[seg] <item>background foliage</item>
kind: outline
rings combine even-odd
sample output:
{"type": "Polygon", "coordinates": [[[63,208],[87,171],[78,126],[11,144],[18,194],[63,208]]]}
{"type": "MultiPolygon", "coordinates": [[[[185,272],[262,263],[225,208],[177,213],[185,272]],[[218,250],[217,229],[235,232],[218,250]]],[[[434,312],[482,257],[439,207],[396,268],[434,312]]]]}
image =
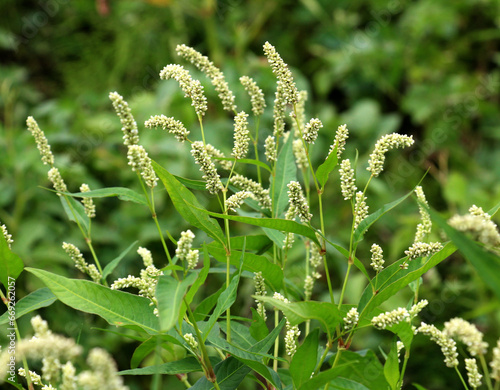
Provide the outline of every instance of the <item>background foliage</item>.
{"type": "MultiPolygon", "coordinates": [[[[358,150],[360,163],[365,163],[377,137],[393,131],[414,135],[417,144],[409,153],[389,155],[385,179],[374,182],[368,195],[374,209],[412,189],[426,170],[430,170],[423,183],[430,204],[447,215],[465,211],[473,203],[490,210],[499,200],[500,88],[500,16],[498,0],[457,0],[452,2],[359,0],[355,1],[302,0],[298,2],[253,0],[190,1],[170,0],[111,2],[26,1],[4,0],[0,8],[0,218],[15,238],[14,249],[28,265],[75,278],[78,273],[60,247],[63,240],[84,247],[78,231],[67,222],[57,196],[36,186],[48,186],[47,176],[33,141],[24,124],[28,114],[35,117],[47,136],[71,191],[85,181],[93,188],[135,185],[134,176],[126,164],[119,123],[108,99],[108,91],[117,90],[129,103],[139,125],[152,114],[172,112],[196,133],[196,119],[175,85],[159,81],[158,72],[168,63],[176,62],[175,45],[185,43],[208,55],[224,72],[237,97],[239,108],[248,109],[238,78],[242,73],[255,77],[272,104],[275,80],[262,56],[262,43],[269,39],[291,67],[300,88],[309,91],[308,116],[318,116],[325,124],[317,144],[330,144],[338,124],[347,123],[351,134],[347,151],[358,150]]],[[[488,325],[498,321],[498,305],[489,303],[490,292],[460,256],[454,256],[426,275],[421,296],[429,299],[428,321],[439,324],[456,315],[475,320],[486,332],[491,346],[500,334],[488,325]]],[[[111,260],[136,240],[153,251],[161,249],[147,211],[113,198],[97,201],[97,218],[94,228],[94,242],[104,259],[111,260]]],[[[85,348],[104,344],[125,370],[135,344],[95,330],[89,326],[108,327],[94,317],[68,310],[58,302],[57,310],[40,310],[54,330],[80,339],[85,348]]],[[[390,249],[387,255],[394,259],[412,240],[418,217],[416,204],[407,201],[398,212],[384,217],[369,238],[390,249]]],[[[188,153],[158,131],[141,132],[141,140],[152,157],[171,171],[186,177],[200,177],[188,153]]],[[[422,345],[421,353],[412,353],[407,381],[418,380],[424,371],[436,390],[456,382],[448,371],[433,369],[443,364],[438,353],[430,355],[422,345]]],[[[229,152],[232,118],[215,105],[210,106],[205,127],[208,141],[229,152]]],[[[350,219],[347,202],[330,207],[326,228],[337,242],[347,239],[347,232],[340,228],[350,219]]],[[[165,198],[158,211],[162,225],[176,236],[188,226],[178,215],[164,212],[172,207],[165,198]]],[[[17,286],[19,297],[42,284],[24,272],[17,286]]],[[[116,272],[121,276],[139,270],[132,250],[116,272]]],[[[353,276],[347,296],[357,303],[362,287],[353,276]]],[[[384,335],[370,333],[358,347],[375,347],[384,335]]],[[[339,286],[345,265],[339,258],[332,271],[335,285],[339,286]]],[[[204,77],[200,76],[212,103],[217,98],[204,77]]],[[[241,284],[241,298],[253,292],[250,284],[241,284]]],[[[270,117],[263,125],[263,138],[272,130],[270,117]]],[[[141,388],[143,379],[129,378],[131,387],[141,388]]],[[[302,269],[292,270],[290,276],[299,283],[302,269]]],[[[395,298],[388,306],[407,303],[404,296],[395,298]]],[[[253,300],[240,298],[247,309],[253,300]]],[[[25,318],[20,327],[26,331],[29,324],[25,318]]],[[[207,285],[205,295],[218,289],[207,285]]],[[[318,147],[316,160],[323,158],[318,147]]]]}

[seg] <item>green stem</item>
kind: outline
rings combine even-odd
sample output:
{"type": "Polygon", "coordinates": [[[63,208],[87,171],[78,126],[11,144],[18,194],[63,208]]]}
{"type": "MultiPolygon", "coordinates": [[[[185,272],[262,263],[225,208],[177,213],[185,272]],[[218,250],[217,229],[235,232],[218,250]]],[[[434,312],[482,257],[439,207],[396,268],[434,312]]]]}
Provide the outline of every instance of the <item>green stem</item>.
{"type": "Polygon", "coordinates": [[[332,304],[335,304],[335,302],[333,294],[333,290],[331,281],[328,268],[326,257],[327,256],[323,255],[323,260],[325,271],[326,276],[327,280],[328,290],[329,288],[330,299],[332,304]]]}
{"type": "MultiPolygon", "coordinates": [[[[485,380],[486,378],[486,383],[489,390],[493,390],[493,387],[489,372],[485,359],[483,354],[480,354],[479,357],[480,362],[483,372],[485,380]]],[[[498,380],[496,385],[500,384],[499,383],[498,380]]]]}
{"type": "MultiPolygon", "coordinates": [[[[273,361],[273,369],[276,373],[277,372],[278,366],[278,359],[277,361],[279,350],[279,338],[278,336],[275,340],[274,347],[274,355],[273,355],[275,359],[273,361]]],[[[278,326],[279,322],[279,310],[275,308],[275,328],[278,326]]]]}
{"type": "Polygon", "coordinates": [[[203,126],[202,121],[202,116],[199,114],[197,115],[200,126],[202,138],[203,144],[206,149],[206,143],[205,139],[203,126]]]}
{"type": "Polygon", "coordinates": [[[398,383],[398,386],[401,388],[403,384],[404,376],[406,369],[408,360],[409,360],[410,355],[410,351],[406,351],[405,354],[404,358],[403,365],[398,383]]]}
{"type": "MultiPolygon", "coordinates": [[[[231,253],[230,238],[229,221],[228,219],[224,219],[225,232],[227,241],[226,252],[226,289],[230,288],[229,287],[230,281],[230,267],[231,253]]],[[[227,330],[227,341],[231,343],[231,332],[230,311],[229,307],[226,312],[227,330]]],[[[223,198],[224,214],[228,215],[228,210],[226,204],[226,198],[227,188],[221,192],[223,192],[223,198]]]]}
{"type": "MultiPolygon", "coordinates": [[[[258,115],[256,118],[256,128],[255,137],[253,140],[254,149],[255,157],[256,160],[259,161],[258,145],[259,129],[260,122],[260,118],[258,115]]],[[[258,181],[262,186],[262,180],[260,166],[257,165],[257,172],[258,181]]]]}
{"type": "Polygon", "coordinates": [[[339,300],[338,308],[340,309],[342,304],[346,288],[349,275],[353,263],[350,257],[348,264],[348,266],[347,271],[345,276],[341,293],[339,300]]]}
{"type": "Polygon", "coordinates": [[[455,367],[454,367],[463,385],[466,390],[470,390],[469,389],[463,377],[457,367],[456,365],[455,367]]]}

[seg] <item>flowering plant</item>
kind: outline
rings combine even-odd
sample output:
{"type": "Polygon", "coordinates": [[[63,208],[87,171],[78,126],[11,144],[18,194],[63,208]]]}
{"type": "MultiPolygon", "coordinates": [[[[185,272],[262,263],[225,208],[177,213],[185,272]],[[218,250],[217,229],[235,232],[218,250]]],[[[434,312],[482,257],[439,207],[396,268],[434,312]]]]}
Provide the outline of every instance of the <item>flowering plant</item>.
{"type": "MultiPolygon", "coordinates": [[[[76,223],[86,241],[93,260],[89,263],[75,245],[66,242],[61,245],[80,271],[92,280],[70,279],[41,269],[25,268],[22,261],[11,251],[12,239],[4,225],[0,234],[2,282],[7,289],[7,278],[15,278],[24,270],[34,274],[48,287],[18,301],[16,318],[4,314],[0,320],[11,323],[20,339],[15,320],[19,317],[58,300],[77,310],[98,315],[112,325],[135,330],[142,358],[153,354],[155,363],[122,371],[121,375],[175,375],[188,389],[235,389],[250,377],[263,388],[285,389],[351,388],[362,389],[399,389],[405,385],[405,373],[414,339],[423,335],[436,342],[443,352],[445,365],[454,369],[465,389],[485,386],[497,389],[500,383],[500,341],[490,357],[481,332],[471,323],[457,317],[445,323],[443,331],[418,319],[428,302],[418,298],[422,275],[460,249],[483,276],[499,262],[500,234],[491,216],[500,208],[500,204],[488,213],[473,205],[466,216],[455,216],[447,222],[429,206],[421,185],[370,214],[368,188],[383,172],[387,152],[413,146],[413,136],[394,133],[379,138],[368,161],[369,180],[360,184],[357,159],[346,158],[349,132],[346,124],[338,126],[324,160],[317,164],[310,156],[323,125],[318,117],[306,121],[306,93],[297,89],[292,73],[271,43],[264,43],[264,52],[277,80],[273,111],[273,132],[264,140],[264,161],[258,132],[266,104],[263,92],[251,77],[239,78],[250,97],[253,121],[246,112],[237,110],[235,98],[223,74],[209,59],[184,44],[177,47],[177,53],[209,77],[224,107],[234,118],[234,145],[229,156],[206,141],[202,119],[209,112],[203,86],[182,65],[168,65],[159,73],[162,80],[174,79],[193,106],[199,125],[201,140],[189,139],[191,133],[179,120],[163,115],[153,116],[143,124],[146,129],[161,128],[172,134],[180,143],[189,143],[192,157],[202,173],[202,181],[178,177],[153,160],[141,144],[137,124],[125,99],[114,91],[109,96],[122,125],[123,139],[130,167],[136,174],[143,193],[120,187],[93,190],[85,183],[76,194],[69,192],[45,136],[33,117],[27,119],[28,130],[33,134],[44,163],[51,167],[47,174],[70,219],[76,223]],[[92,221],[97,211],[94,199],[114,195],[149,209],[164,251],[163,258],[154,258],[150,250],[140,246],[137,252],[144,264],[139,274],[110,279],[122,256],[104,266],[92,241],[92,221]],[[422,216],[413,241],[400,259],[390,262],[379,243],[371,243],[371,249],[365,252],[358,247],[376,221],[414,194],[422,216]],[[352,216],[347,245],[338,245],[325,227],[325,186],[331,185],[330,174],[336,170],[340,171],[339,196],[349,203],[352,216]],[[176,239],[160,225],[154,203],[163,185],[176,211],[191,226],[176,239]],[[366,328],[390,331],[394,336],[381,361],[372,350],[352,351],[352,340],[366,328]],[[248,319],[236,306],[241,278],[253,278],[255,307],[248,319]],[[302,251],[303,283],[298,287],[287,279],[289,257],[292,250],[302,251]],[[380,305],[409,285],[414,295],[406,306],[383,312],[380,305]],[[215,271],[225,273],[225,284],[214,294],[201,300],[197,293],[215,271]],[[366,286],[358,302],[351,301],[346,293],[350,275],[357,269],[366,286]],[[333,251],[344,257],[345,269],[341,286],[334,286],[329,266],[333,251]],[[203,206],[193,191],[203,191],[218,201],[219,209],[212,211],[203,206]],[[433,221],[446,233],[448,242],[429,241],[433,221]],[[165,359],[161,351],[174,345],[183,350],[183,358],[165,359]],[[235,236],[231,229],[237,223],[256,227],[248,236],[235,236]],[[465,344],[465,371],[461,369],[456,340],[465,344]],[[322,296],[315,290],[316,280],[325,278],[328,291],[322,296]],[[194,245],[197,231],[208,237],[200,246],[194,245]]],[[[102,349],[89,353],[89,370],[77,374],[71,360],[82,351],[73,341],[52,334],[41,317],[33,317],[34,339],[20,341],[16,357],[20,376],[25,376],[29,387],[72,389],[125,388],[112,360],[102,349]],[[28,359],[43,359],[42,375],[28,369],[28,359]]],[[[0,354],[0,379],[19,387],[17,380],[4,372],[8,349],[0,354]]],[[[488,274],[484,281],[500,296],[498,276],[488,274]]],[[[8,306],[9,300],[2,291],[2,299],[8,306]]]]}

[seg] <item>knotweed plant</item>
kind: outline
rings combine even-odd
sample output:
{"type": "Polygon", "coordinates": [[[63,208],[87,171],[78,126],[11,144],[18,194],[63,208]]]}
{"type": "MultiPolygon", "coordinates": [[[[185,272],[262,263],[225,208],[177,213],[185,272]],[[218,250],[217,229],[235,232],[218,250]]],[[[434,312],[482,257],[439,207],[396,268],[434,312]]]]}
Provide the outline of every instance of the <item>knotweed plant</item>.
{"type": "Polygon", "coordinates": [[[33,117],[26,122],[48,170],[48,177],[65,210],[83,236],[85,247],[65,242],[61,245],[81,275],[74,280],[43,269],[25,267],[23,262],[14,252],[16,243],[5,224],[0,225],[2,300],[8,310],[0,319],[10,325],[18,345],[14,359],[7,345],[0,352],[0,380],[19,388],[25,380],[29,389],[125,389],[112,358],[101,348],[89,352],[88,370],[78,372],[72,360],[83,352],[73,340],[52,334],[46,322],[35,316],[32,320],[35,336],[29,341],[20,334],[16,319],[58,300],[76,310],[103,317],[115,332],[122,331],[138,343],[133,358],[134,370],[122,374],[155,375],[154,384],[167,375],[193,389],[235,389],[247,382],[263,389],[319,389],[338,388],[399,389],[406,386],[405,373],[415,337],[436,343],[443,355],[443,365],[454,369],[464,389],[500,388],[500,339],[491,352],[479,327],[461,318],[436,320],[435,324],[420,321],[429,303],[418,294],[423,275],[458,250],[464,252],[494,291],[499,292],[493,276],[488,274],[498,259],[500,236],[492,217],[498,207],[489,212],[473,205],[467,215],[455,215],[447,221],[431,208],[417,177],[409,183],[408,193],[396,199],[387,193],[388,203],[380,208],[373,202],[370,184],[383,179],[388,153],[414,145],[413,136],[399,133],[382,134],[371,150],[358,151],[369,156],[366,166],[349,144],[347,123],[332,130],[318,118],[308,116],[307,93],[298,90],[291,70],[274,46],[266,42],[262,50],[276,79],[273,85],[260,86],[246,74],[240,78],[245,95],[234,94],[222,70],[205,56],[187,45],[177,46],[177,53],[187,64],[167,64],[159,74],[164,83],[177,83],[197,117],[199,128],[188,128],[171,112],[158,113],[140,126],[123,96],[113,91],[109,96],[123,131],[123,157],[136,177],[137,187],[92,189],[83,183],[77,191],[63,180],[66,173],[57,166],[49,142],[33,117]],[[152,216],[151,226],[158,234],[158,245],[140,243],[135,260],[136,274],[123,275],[117,265],[130,249],[104,265],[99,258],[104,248],[93,246],[91,226],[102,196],[119,196],[152,216]],[[365,243],[366,231],[375,229],[377,220],[414,195],[421,220],[400,255],[376,243],[365,243]],[[155,133],[184,149],[200,171],[197,177],[185,178],[156,162],[160,158],[141,144],[140,134],[159,128],[167,131],[155,133]],[[217,104],[233,123],[233,131],[221,137],[232,141],[232,146],[207,144],[204,126],[217,104]],[[11,287],[23,270],[34,275],[50,289],[38,290],[12,310],[15,300],[11,287]],[[156,205],[160,196],[169,198],[166,215],[178,214],[186,223],[184,231],[171,232],[161,225],[156,205]],[[221,101],[208,105],[203,84],[192,75],[192,65],[207,76],[221,101]],[[345,207],[350,221],[330,232],[326,210],[345,207]],[[371,352],[359,347],[368,331],[378,340],[391,333],[394,340],[371,352]],[[412,296],[407,306],[394,308],[387,301],[401,291],[412,296]],[[359,298],[349,293],[353,273],[363,290],[359,298]],[[435,222],[450,241],[438,242],[431,231],[435,222]],[[33,358],[42,360],[42,370],[29,370],[33,358]],[[241,99],[248,99],[248,113],[238,108],[241,99]],[[273,94],[273,107],[266,107],[265,93],[273,94]],[[292,278],[300,269],[300,283],[292,278]],[[202,296],[207,285],[212,295],[202,296]],[[325,201],[325,188],[333,196],[325,201]]]}

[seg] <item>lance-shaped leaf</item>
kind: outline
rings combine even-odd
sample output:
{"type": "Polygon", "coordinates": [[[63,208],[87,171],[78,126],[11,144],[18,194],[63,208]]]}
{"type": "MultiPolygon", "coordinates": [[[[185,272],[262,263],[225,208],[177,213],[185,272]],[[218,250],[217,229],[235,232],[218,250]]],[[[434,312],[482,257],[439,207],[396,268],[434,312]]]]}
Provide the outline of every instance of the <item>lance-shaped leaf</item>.
{"type": "MultiPolygon", "coordinates": [[[[40,308],[49,306],[56,301],[56,298],[52,292],[48,288],[44,287],[33,292],[16,302],[15,311],[15,318],[18,319],[24,315],[36,310],[40,308]]],[[[0,325],[6,324],[9,320],[8,316],[9,312],[7,311],[0,316],[0,325]]]]}
{"type": "Polygon", "coordinates": [[[325,185],[329,177],[329,175],[338,164],[337,149],[337,145],[333,150],[328,156],[326,160],[317,168],[316,173],[316,177],[322,189],[325,185]]]}
{"type": "Polygon", "coordinates": [[[22,260],[15,254],[11,251],[4,235],[0,233],[0,281],[6,289],[8,289],[9,283],[16,279],[22,271],[24,267],[22,260]]]}
{"type": "Polygon", "coordinates": [[[125,201],[129,201],[140,204],[147,205],[146,199],[144,195],[136,192],[128,188],[122,187],[107,187],[109,188],[98,189],[85,192],[70,193],[68,192],[63,193],[63,194],[71,197],[88,198],[118,197],[121,200],[125,201]]]}
{"type": "Polygon", "coordinates": [[[293,137],[288,137],[287,141],[283,146],[278,157],[276,164],[276,176],[271,181],[271,188],[275,195],[271,194],[274,204],[275,216],[281,216],[288,204],[288,190],[287,186],[290,182],[296,180],[296,173],[297,169],[293,153],[293,137]]]}

